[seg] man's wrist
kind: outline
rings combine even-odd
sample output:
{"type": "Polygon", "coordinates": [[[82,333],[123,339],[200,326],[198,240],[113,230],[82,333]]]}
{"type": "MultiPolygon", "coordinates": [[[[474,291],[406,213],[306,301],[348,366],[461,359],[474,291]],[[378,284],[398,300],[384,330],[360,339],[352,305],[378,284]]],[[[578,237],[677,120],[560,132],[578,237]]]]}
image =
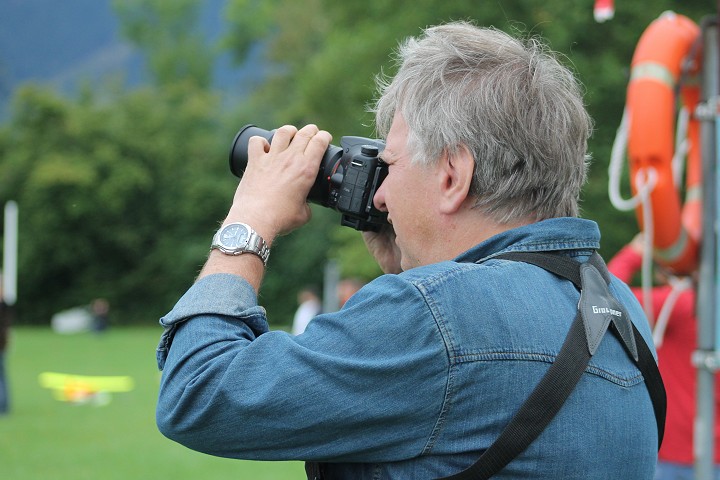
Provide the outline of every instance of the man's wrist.
{"type": "Polygon", "coordinates": [[[211,248],[219,250],[223,254],[231,256],[239,256],[247,253],[255,255],[261,259],[264,265],[267,265],[270,252],[270,247],[259,233],[248,224],[240,222],[225,222],[214,235],[211,244],[211,248]]]}
{"type": "Polygon", "coordinates": [[[248,225],[260,235],[268,246],[270,248],[277,234],[277,230],[273,227],[271,222],[268,222],[267,215],[256,215],[240,209],[231,208],[231,209],[221,226],[225,226],[231,223],[242,223],[248,225]]]}

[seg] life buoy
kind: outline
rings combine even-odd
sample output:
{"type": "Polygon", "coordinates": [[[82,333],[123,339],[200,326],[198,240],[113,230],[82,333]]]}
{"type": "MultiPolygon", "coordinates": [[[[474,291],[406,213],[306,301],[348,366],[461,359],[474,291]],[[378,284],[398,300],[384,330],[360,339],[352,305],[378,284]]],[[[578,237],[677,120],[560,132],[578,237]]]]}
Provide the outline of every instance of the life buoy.
{"type": "MultiPolygon", "coordinates": [[[[678,103],[677,88],[681,74],[697,74],[699,61],[688,67],[691,52],[700,34],[700,28],[687,17],[669,11],[650,24],[640,38],[632,60],[631,76],[627,91],[626,112],[629,120],[628,147],[632,192],[636,194],[644,182],[653,182],[650,198],[652,212],[654,260],[677,274],[689,274],[698,267],[698,247],[701,237],[701,207],[700,202],[701,166],[699,136],[699,124],[694,115],[695,108],[699,100],[699,86],[691,81],[682,83],[680,94],[682,103],[689,113],[687,140],[689,144],[686,178],[686,196],[684,204],[680,199],[680,189],[673,170],[676,107],[678,103]]],[[[642,206],[637,206],[636,213],[641,230],[646,230],[642,206]]]]}
{"type": "Polygon", "coordinates": [[[601,23],[608,20],[612,19],[614,16],[614,0],[595,0],[594,9],[594,17],[597,22],[601,23]]]}

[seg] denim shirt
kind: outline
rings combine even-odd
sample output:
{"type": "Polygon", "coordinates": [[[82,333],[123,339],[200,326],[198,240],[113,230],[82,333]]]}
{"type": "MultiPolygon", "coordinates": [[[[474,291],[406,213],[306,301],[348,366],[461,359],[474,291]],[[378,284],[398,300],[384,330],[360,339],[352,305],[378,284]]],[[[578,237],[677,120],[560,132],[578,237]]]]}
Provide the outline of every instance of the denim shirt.
{"type": "MultiPolygon", "coordinates": [[[[375,279],[354,295],[340,311],[314,317],[305,332],[297,337],[281,331],[269,331],[266,315],[250,285],[239,277],[227,274],[210,275],[196,282],[160,322],[165,328],[157,353],[162,376],[157,413],[157,424],[164,435],[190,448],[213,455],[257,460],[301,460],[325,462],[329,478],[358,479],[428,479],[453,474],[471,465],[495,439],[555,359],[578,309],[579,292],[571,283],[533,265],[491,258],[507,251],[561,251],[582,262],[600,244],[597,224],[578,218],[556,218],[506,231],[489,239],[454,259],[375,279]]],[[[574,392],[545,431],[494,479],[652,479],[657,456],[657,428],[649,395],[640,373],[613,334],[606,334],[574,392]]],[[[610,291],[624,306],[653,352],[649,327],[637,300],[625,284],[613,277],[610,291]]]]}

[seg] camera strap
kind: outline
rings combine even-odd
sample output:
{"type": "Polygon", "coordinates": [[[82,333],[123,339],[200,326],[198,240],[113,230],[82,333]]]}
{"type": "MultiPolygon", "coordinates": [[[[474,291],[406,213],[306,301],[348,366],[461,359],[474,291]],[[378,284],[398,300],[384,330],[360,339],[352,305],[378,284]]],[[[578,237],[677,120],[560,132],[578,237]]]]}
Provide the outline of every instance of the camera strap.
{"type": "MultiPolygon", "coordinates": [[[[603,259],[594,251],[588,262],[582,263],[560,254],[541,252],[508,252],[491,258],[523,262],[537,266],[572,282],[581,292],[577,313],[564,342],[555,360],[533,391],[495,441],[472,466],[457,474],[441,478],[436,480],[487,480],[499,472],[530,445],[544,430],[559,411],[576,386],[608,329],[619,339],[628,355],[633,361],[643,376],[653,407],[657,425],[659,449],[663,439],[666,413],[666,393],[657,365],[650,349],[630,319],[625,309],[609,292],[610,276],[603,259]]],[[[305,469],[309,479],[324,480],[322,463],[308,462],[305,469]]]]}
{"type": "Polygon", "coordinates": [[[630,319],[622,305],[614,299],[609,291],[610,276],[606,266],[600,255],[595,251],[586,264],[558,254],[534,252],[510,252],[492,258],[525,262],[540,267],[574,283],[581,293],[578,311],[559,353],[545,375],[496,440],[471,467],[455,475],[444,477],[437,480],[486,480],[496,474],[521,453],[538,437],[555,416],[574,389],[596,351],[606,331],[612,331],[643,375],[655,413],[658,433],[658,450],[662,444],[666,412],[666,393],[657,365],[650,349],[630,319]]]}

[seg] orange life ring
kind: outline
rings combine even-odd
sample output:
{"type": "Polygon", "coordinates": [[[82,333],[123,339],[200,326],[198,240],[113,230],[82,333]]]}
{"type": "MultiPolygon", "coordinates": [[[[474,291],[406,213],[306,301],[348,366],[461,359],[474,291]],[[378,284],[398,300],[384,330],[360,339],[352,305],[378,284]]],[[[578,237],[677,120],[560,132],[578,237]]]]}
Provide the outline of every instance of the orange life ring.
{"type": "MultiPolygon", "coordinates": [[[[650,171],[654,169],[656,181],[650,196],[652,208],[654,260],[678,274],[689,274],[698,267],[698,248],[701,237],[701,209],[700,202],[701,168],[699,137],[699,125],[694,113],[700,94],[698,85],[688,81],[681,86],[682,103],[690,114],[687,137],[690,144],[686,173],[686,200],[681,204],[679,189],[674,179],[672,164],[674,153],[676,106],[678,102],[676,91],[683,68],[691,75],[697,73],[699,61],[689,68],[684,64],[700,34],[700,29],[693,21],[682,15],[667,12],[650,24],[640,38],[632,60],[631,78],[628,86],[626,107],[629,119],[628,152],[633,195],[637,193],[641,182],[649,178],[650,171]]],[[[641,230],[645,230],[642,206],[635,208],[641,230]]]]}

